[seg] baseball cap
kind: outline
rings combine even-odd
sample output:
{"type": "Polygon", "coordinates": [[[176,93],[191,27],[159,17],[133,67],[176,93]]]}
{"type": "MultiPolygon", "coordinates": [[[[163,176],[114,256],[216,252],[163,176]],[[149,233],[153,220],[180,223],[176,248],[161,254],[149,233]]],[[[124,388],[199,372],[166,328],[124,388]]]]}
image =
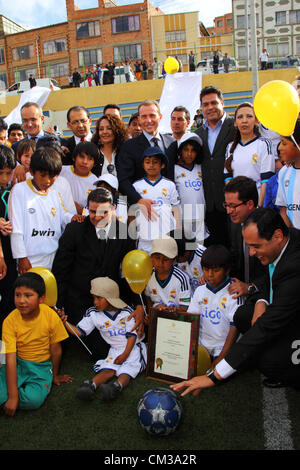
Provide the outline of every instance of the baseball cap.
{"type": "Polygon", "coordinates": [[[157,146],[149,146],[151,147],[147,147],[143,153],[142,157],[142,161],[147,157],[156,156],[160,157],[163,163],[166,163],[167,161],[166,157],[163,151],[157,146]]]}
{"type": "Polygon", "coordinates": [[[94,184],[96,186],[101,182],[105,182],[111,186],[114,189],[118,190],[118,186],[119,186],[117,177],[112,174],[108,173],[106,173],[102,175],[101,176],[94,184]]]}
{"type": "Polygon", "coordinates": [[[177,242],[173,238],[166,235],[164,237],[156,239],[153,241],[151,250],[150,254],[158,253],[162,254],[168,258],[173,259],[178,256],[178,249],[177,242]]]}
{"type": "Polygon", "coordinates": [[[119,287],[117,283],[111,279],[107,277],[99,277],[91,280],[91,288],[90,293],[97,296],[105,298],[109,304],[118,309],[124,308],[128,305],[120,299],[119,287]]]}

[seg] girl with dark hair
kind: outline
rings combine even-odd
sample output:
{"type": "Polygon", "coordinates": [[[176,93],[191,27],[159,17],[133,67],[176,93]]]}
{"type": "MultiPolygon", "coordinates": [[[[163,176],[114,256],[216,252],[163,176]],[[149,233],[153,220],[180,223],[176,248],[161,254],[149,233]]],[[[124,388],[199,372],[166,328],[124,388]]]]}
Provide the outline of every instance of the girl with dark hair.
{"type": "Polygon", "coordinates": [[[101,174],[108,173],[114,174],[116,177],[116,159],[121,146],[124,141],[128,139],[128,134],[126,126],[120,119],[113,115],[107,114],[109,115],[104,115],[97,121],[95,131],[92,138],[92,142],[98,146],[100,150],[100,157],[102,161],[102,169],[101,174]]]}
{"type": "Polygon", "coordinates": [[[275,172],[275,158],[272,151],[272,145],[269,140],[261,137],[258,130],[258,122],[254,112],[253,104],[246,102],[237,106],[234,117],[235,133],[233,142],[229,143],[226,151],[225,170],[225,182],[236,176],[246,176],[254,180],[256,183],[259,195],[259,200],[258,205],[262,206],[264,201],[266,188],[268,180],[275,172]]]}

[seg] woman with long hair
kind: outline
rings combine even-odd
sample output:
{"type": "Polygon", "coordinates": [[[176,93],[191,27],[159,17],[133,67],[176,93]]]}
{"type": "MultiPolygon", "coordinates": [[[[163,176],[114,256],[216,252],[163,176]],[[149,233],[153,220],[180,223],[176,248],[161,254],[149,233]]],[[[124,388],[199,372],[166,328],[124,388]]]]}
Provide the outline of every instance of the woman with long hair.
{"type": "Polygon", "coordinates": [[[275,173],[275,158],[272,151],[272,142],[260,136],[258,128],[258,122],[254,112],[253,104],[245,102],[237,106],[234,118],[235,132],[233,142],[229,143],[226,151],[225,170],[225,182],[234,177],[239,176],[246,176],[254,180],[256,183],[259,195],[259,200],[258,205],[263,206],[268,179],[275,173]]]}
{"type": "Polygon", "coordinates": [[[110,173],[116,176],[116,161],[118,153],[123,142],[128,139],[128,133],[125,124],[116,116],[108,114],[100,117],[96,123],[95,131],[92,138],[92,142],[96,144],[99,148],[102,165],[102,169],[100,174],[110,173]]]}

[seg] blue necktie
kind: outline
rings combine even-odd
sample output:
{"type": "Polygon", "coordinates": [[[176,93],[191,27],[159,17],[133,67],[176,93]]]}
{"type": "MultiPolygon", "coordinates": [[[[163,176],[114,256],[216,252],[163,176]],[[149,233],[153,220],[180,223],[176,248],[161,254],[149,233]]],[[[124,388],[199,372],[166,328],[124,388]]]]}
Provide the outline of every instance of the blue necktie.
{"type": "Polygon", "coordinates": [[[270,303],[272,303],[273,295],[272,283],[272,279],[273,273],[275,269],[275,265],[272,263],[268,265],[269,269],[270,285],[270,303]]]}

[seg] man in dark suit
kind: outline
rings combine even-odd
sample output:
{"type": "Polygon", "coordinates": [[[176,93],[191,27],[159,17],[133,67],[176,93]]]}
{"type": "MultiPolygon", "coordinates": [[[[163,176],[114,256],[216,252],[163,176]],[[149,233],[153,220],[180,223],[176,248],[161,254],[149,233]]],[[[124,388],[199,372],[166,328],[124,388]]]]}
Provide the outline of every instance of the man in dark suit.
{"type": "MultiPolygon", "coordinates": [[[[138,297],[132,293],[125,279],[121,278],[120,270],[121,262],[127,253],[135,249],[135,241],[129,238],[126,225],[116,220],[114,216],[113,196],[107,189],[99,188],[90,193],[88,197],[88,204],[89,214],[82,223],[68,224],[59,242],[59,247],[54,260],[52,271],[57,281],[58,289],[57,308],[64,308],[66,313],[69,317],[71,323],[76,324],[82,317],[88,308],[93,307],[93,298],[90,292],[90,281],[97,277],[108,277],[117,282],[120,288],[121,298],[126,302],[137,306],[135,312],[136,324],[143,323],[144,312],[138,297]]],[[[90,346],[95,356],[104,354],[108,350],[98,333],[93,336],[89,335],[87,342],[90,346]]]]}
{"type": "Polygon", "coordinates": [[[271,208],[259,208],[252,212],[243,225],[243,236],[249,247],[251,256],[256,256],[264,266],[269,266],[269,280],[266,284],[264,293],[258,301],[253,309],[241,307],[237,310],[234,319],[236,326],[243,325],[243,336],[234,344],[225,358],[203,376],[196,377],[190,381],[186,381],[172,388],[178,391],[186,388],[184,394],[192,391],[197,394],[204,388],[210,387],[235,373],[255,364],[266,377],[263,384],[270,387],[289,386],[300,388],[299,342],[300,322],[299,308],[300,302],[300,231],[295,229],[288,229],[280,215],[271,208]]]}
{"type": "Polygon", "coordinates": [[[67,125],[72,132],[73,136],[69,138],[61,139],[61,144],[65,154],[63,161],[63,165],[73,165],[72,155],[76,145],[83,141],[91,141],[92,136],[91,129],[92,120],[89,113],[88,109],[83,106],[78,105],[70,108],[67,113],[67,125]]]}
{"type": "Polygon", "coordinates": [[[203,153],[201,166],[204,192],[206,203],[206,224],[211,236],[207,239],[207,244],[216,244],[220,243],[229,246],[229,234],[227,228],[227,217],[223,206],[224,198],[224,170],[225,154],[227,146],[233,139],[234,131],[233,119],[224,113],[224,101],[223,96],[220,90],[213,86],[208,86],[203,88],[200,94],[200,100],[204,117],[204,121],[201,127],[194,132],[200,136],[203,142],[203,153]]]}
{"type": "Polygon", "coordinates": [[[142,133],[138,136],[128,140],[122,144],[118,157],[117,167],[117,171],[119,183],[119,189],[120,193],[127,196],[129,205],[138,203],[145,206],[150,217],[153,201],[145,198],[141,198],[133,187],[133,183],[144,176],[144,171],[142,165],[142,157],[144,150],[150,146],[159,146],[167,158],[167,164],[163,174],[170,179],[174,179],[174,167],[177,157],[177,141],[171,136],[159,133],[159,124],[162,117],[158,103],[155,101],[148,100],[141,103],[138,109],[140,125],[142,129],[142,133]]]}

